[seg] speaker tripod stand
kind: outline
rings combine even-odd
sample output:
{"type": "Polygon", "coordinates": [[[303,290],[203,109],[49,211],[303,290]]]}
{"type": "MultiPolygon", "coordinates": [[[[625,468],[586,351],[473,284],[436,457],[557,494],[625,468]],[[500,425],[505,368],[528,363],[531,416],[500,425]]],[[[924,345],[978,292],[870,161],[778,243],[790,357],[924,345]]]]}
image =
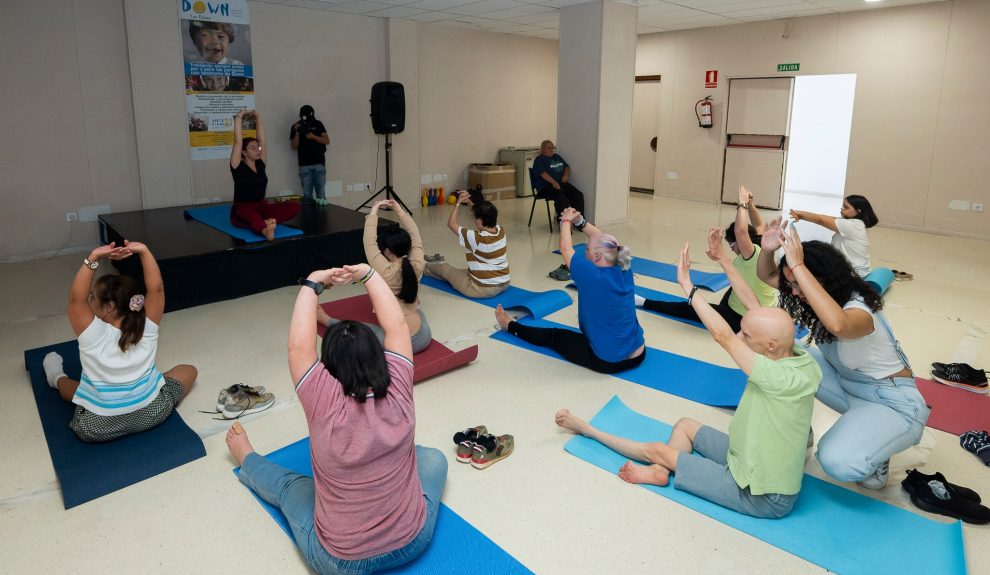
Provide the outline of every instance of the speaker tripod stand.
{"type": "Polygon", "coordinates": [[[385,138],[386,165],[385,168],[386,181],[384,186],[378,190],[375,194],[370,197],[360,206],[356,209],[359,210],[368,207],[374,202],[376,198],[384,192],[386,200],[394,200],[399,203],[406,212],[410,211],[401,199],[395,192],[391,184],[391,145],[390,134],[386,133],[385,138]]]}

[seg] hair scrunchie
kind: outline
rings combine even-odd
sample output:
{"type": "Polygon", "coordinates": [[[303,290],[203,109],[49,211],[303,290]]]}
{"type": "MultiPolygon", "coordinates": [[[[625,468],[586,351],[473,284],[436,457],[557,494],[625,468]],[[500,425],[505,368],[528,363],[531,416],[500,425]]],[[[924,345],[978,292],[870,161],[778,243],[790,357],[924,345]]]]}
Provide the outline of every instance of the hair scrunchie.
{"type": "Polygon", "coordinates": [[[145,301],[145,295],[138,294],[131,297],[129,303],[129,309],[134,312],[142,311],[145,301]]]}

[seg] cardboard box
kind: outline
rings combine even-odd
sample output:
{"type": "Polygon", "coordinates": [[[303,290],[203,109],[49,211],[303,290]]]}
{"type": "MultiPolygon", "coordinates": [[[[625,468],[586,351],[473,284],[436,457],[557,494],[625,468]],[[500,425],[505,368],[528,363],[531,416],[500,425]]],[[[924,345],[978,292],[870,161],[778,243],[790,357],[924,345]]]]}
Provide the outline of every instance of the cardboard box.
{"type": "Polygon", "coordinates": [[[515,167],[511,164],[476,163],[469,166],[468,179],[468,187],[482,186],[482,190],[486,198],[497,197],[504,193],[514,195],[516,191],[516,180],[515,167]]]}

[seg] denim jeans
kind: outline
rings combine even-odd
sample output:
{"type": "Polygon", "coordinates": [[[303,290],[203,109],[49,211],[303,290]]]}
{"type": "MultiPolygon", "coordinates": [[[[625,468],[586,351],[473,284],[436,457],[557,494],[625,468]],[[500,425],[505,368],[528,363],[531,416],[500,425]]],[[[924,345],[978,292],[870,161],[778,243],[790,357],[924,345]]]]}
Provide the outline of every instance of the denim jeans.
{"type": "Polygon", "coordinates": [[[447,475],[447,460],[440,450],[416,445],[417,470],[426,502],[427,513],[426,522],[418,535],[405,546],[390,552],[360,560],[347,560],[334,557],[321,545],[315,530],[314,508],[315,504],[315,486],[313,478],[293,472],[269,461],[254,452],[244,459],[239,477],[241,482],[256,492],[261,498],[280,509],[287,519],[295,541],[310,568],[321,574],[350,575],[366,574],[403,565],[418,557],[428,546],[432,539],[440,503],[440,498],[447,475]]]}
{"type": "Polygon", "coordinates": [[[315,191],[316,198],[321,199],[325,199],[325,193],[326,171],[325,165],[319,164],[298,167],[298,171],[303,194],[306,199],[313,199],[315,191]]]}
{"type": "Polygon", "coordinates": [[[917,388],[913,378],[903,377],[876,379],[845,367],[839,362],[835,343],[819,344],[819,349],[809,348],[809,353],[815,358],[822,370],[823,377],[816,396],[823,403],[841,414],[838,420],[820,439],[816,455],[824,471],[831,477],[840,481],[860,481],[874,472],[878,465],[890,459],[894,455],[918,443],[922,435],[930,411],[917,388]]]}

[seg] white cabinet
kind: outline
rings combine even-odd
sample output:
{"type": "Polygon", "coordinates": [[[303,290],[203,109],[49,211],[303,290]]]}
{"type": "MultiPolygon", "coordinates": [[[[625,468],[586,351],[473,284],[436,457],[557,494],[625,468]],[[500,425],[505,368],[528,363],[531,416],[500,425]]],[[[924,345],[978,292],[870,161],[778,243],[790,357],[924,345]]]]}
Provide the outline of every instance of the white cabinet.
{"type": "Polygon", "coordinates": [[[500,149],[498,160],[501,163],[509,163],[515,165],[516,177],[516,193],[517,197],[527,197],[532,196],[532,187],[529,178],[529,169],[532,167],[534,159],[540,154],[540,148],[538,147],[509,147],[500,149]]]}

